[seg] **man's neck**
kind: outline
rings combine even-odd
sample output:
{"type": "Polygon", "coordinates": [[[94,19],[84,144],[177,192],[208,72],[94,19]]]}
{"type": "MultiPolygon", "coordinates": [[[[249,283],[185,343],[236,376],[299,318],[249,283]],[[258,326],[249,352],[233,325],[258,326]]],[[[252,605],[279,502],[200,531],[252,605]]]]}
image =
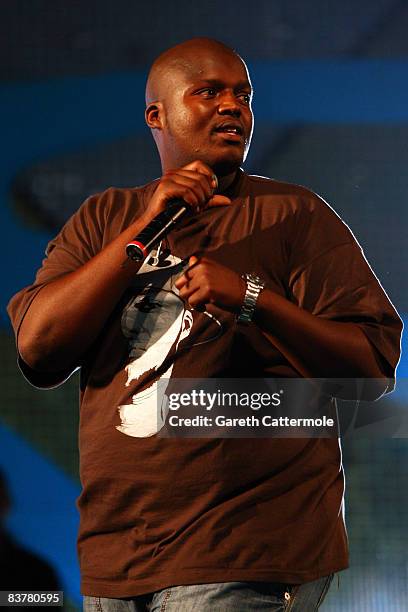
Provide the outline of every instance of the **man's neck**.
{"type": "Polygon", "coordinates": [[[224,176],[218,177],[218,186],[217,193],[224,193],[228,190],[235,180],[239,171],[238,169],[233,171],[233,172],[229,174],[224,176]]]}
{"type": "MultiPolygon", "coordinates": [[[[220,176],[217,175],[218,183],[218,187],[215,193],[225,193],[233,183],[240,171],[238,167],[237,169],[226,175],[220,176]]],[[[168,168],[167,168],[166,164],[162,164],[162,173],[166,172],[168,168]]]]}

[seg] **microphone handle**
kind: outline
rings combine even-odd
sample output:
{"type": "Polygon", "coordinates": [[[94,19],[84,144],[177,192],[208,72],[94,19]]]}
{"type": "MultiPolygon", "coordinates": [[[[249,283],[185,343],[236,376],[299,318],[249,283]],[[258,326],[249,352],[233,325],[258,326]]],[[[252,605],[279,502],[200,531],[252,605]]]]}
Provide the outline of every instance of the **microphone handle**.
{"type": "Polygon", "coordinates": [[[170,232],[173,226],[186,214],[190,207],[182,199],[176,199],[170,201],[166,207],[166,209],[153,218],[148,224],[126,247],[126,254],[131,260],[139,262],[145,260],[151,249],[158,244],[159,241],[170,232]]]}

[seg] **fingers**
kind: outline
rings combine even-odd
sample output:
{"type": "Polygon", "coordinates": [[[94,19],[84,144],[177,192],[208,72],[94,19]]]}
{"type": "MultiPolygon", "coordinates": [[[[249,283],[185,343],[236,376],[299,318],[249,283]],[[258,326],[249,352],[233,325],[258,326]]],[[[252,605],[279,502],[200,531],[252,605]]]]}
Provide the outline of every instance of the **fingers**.
{"type": "Polygon", "coordinates": [[[215,176],[213,171],[208,165],[203,162],[199,160],[196,160],[192,162],[183,167],[183,168],[187,170],[191,170],[206,175],[211,178],[215,176]]]}
{"type": "Polygon", "coordinates": [[[193,269],[201,262],[196,256],[191,256],[189,259],[189,266],[184,272],[177,280],[175,284],[181,295],[181,291],[186,292],[187,290],[191,291],[192,287],[192,281],[194,277],[193,269]]]}
{"type": "Polygon", "coordinates": [[[209,199],[213,196],[215,187],[211,177],[197,172],[182,169],[178,170],[171,170],[165,173],[161,183],[170,189],[178,191],[178,197],[182,197],[186,202],[193,206],[205,205],[209,199]]]}
{"type": "Polygon", "coordinates": [[[203,311],[205,310],[205,303],[213,301],[211,299],[207,299],[205,289],[199,285],[195,287],[195,283],[188,283],[179,290],[179,294],[180,298],[186,301],[192,309],[203,311]]]}
{"type": "Polygon", "coordinates": [[[194,255],[189,258],[189,267],[187,270],[187,272],[193,267],[198,264],[200,260],[199,259],[197,256],[194,255]]]}
{"type": "Polygon", "coordinates": [[[215,194],[217,195],[212,196],[207,202],[206,206],[209,207],[219,206],[223,206],[232,204],[232,203],[231,199],[226,196],[224,196],[220,194],[215,194]]]}
{"type": "Polygon", "coordinates": [[[176,288],[180,290],[187,287],[192,279],[193,275],[191,274],[191,270],[199,263],[199,259],[195,256],[191,256],[189,259],[189,266],[177,280],[175,283],[176,288]]]}
{"type": "Polygon", "coordinates": [[[195,310],[200,310],[204,306],[211,304],[230,312],[238,313],[241,309],[244,298],[246,287],[245,281],[241,277],[239,273],[204,255],[199,254],[190,257],[188,267],[177,280],[175,284],[178,290],[180,298],[186,301],[189,306],[195,310]]]}
{"type": "Polygon", "coordinates": [[[208,263],[207,259],[194,256],[189,257],[189,266],[180,277],[175,284],[179,291],[179,295],[183,300],[187,301],[192,309],[202,312],[205,311],[205,305],[208,288],[205,283],[203,283],[196,268],[201,262],[208,263]]]}
{"type": "Polygon", "coordinates": [[[181,168],[168,170],[162,177],[158,183],[149,203],[149,212],[153,217],[157,214],[164,210],[169,202],[174,199],[181,199],[191,206],[196,213],[207,207],[231,205],[231,201],[228,197],[215,193],[218,186],[218,180],[211,168],[201,161],[197,160],[181,168]]]}
{"type": "Polygon", "coordinates": [[[208,178],[206,179],[210,179],[210,182],[213,192],[218,189],[218,180],[217,176],[209,166],[198,160],[184,167],[184,169],[202,174],[208,178]]]}
{"type": "MultiPolygon", "coordinates": [[[[175,285],[178,289],[179,288],[184,284],[188,283],[191,279],[193,276],[190,272],[201,262],[200,258],[194,255],[189,258],[189,263],[188,267],[176,282],[175,285]]],[[[205,259],[203,259],[203,261],[208,261],[205,259]]]]}
{"type": "Polygon", "coordinates": [[[209,185],[210,189],[210,193],[206,192],[207,200],[201,204],[207,206],[218,206],[231,204],[230,198],[218,194],[214,196],[214,192],[218,189],[218,178],[211,168],[203,162],[199,160],[196,160],[176,171],[178,175],[183,175],[194,180],[200,180],[203,187],[209,185]],[[202,182],[205,176],[205,180],[204,183],[202,182]]]}
{"type": "Polygon", "coordinates": [[[229,197],[219,194],[213,194],[218,184],[218,178],[212,174],[208,183],[208,175],[200,175],[197,172],[181,170],[168,172],[171,178],[181,187],[185,187],[185,191],[183,196],[179,196],[192,206],[196,208],[205,208],[209,207],[230,205],[232,202],[229,197]]]}

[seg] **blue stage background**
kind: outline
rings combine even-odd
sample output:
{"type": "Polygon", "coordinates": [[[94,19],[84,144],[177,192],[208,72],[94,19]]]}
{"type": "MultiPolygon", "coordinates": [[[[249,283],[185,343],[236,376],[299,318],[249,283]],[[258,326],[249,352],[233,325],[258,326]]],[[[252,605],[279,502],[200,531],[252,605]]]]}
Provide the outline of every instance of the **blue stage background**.
{"type": "MultiPolygon", "coordinates": [[[[242,2],[228,3],[221,8],[211,1],[200,10],[178,1],[176,14],[164,3],[159,3],[162,25],[153,20],[153,10],[120,0],[114,12],[107,2],[89,2],[81,14],[78,3],[25,2],[7,2],[0,30],[0,136],[0,211],[2,274],[0,329],[2,393],[0,412],[0,468],[5,472],[13,503],[7,526],[18,541],[53,564],[63,584],[69,609],[81,607],[75,540],[78,519],[74,501],[79,493],[76,431],[78,420],[76,377],[61,388],[43,393],[30,388],[17,371],[12,336],[5,308],[10,297],[21,287],[31,283],[48,241],[87,194],[115,185],[139,185],[160,175],[160,165],[151,137],[143,122],[144,86],[149,63],[164,47],[195,35],[213,35],[236,47],[248,61],[254,87],[255,130],[252,149],[244,169],[250,172],[306,185],[326,198],[352,229],[389,296],[405,320],[408,310],[406,235],[407,231],[408,98],[407,9],[402,2],[345,2],[343,8],[334,2],[303,3],[251,2],[252,11],[242,2]],[[165,22],[178,24],[169,35],[165,22]]],[[[339,593],[334,586],[322,609],[326,611],[407,610],[406,553],[408,538],[406,523],[408,440],[350,438],[343,442],[348,487],[346,508],[351,548],[351,570],[341,575],[339,593]]],[[[398,372],[399,378],[408,377],[408,347],[404,349],[398,372]]]]}

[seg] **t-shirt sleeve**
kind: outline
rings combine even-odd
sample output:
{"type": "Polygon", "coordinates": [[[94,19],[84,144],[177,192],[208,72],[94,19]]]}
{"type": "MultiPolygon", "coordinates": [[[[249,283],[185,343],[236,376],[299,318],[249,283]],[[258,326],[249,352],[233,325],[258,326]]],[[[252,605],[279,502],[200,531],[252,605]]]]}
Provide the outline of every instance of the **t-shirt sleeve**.
{"type": "MultiPolygon", "coordinates": [[[[103,224],[104,208],[109,198],[109,191],[89,197],[68,221],[57,236],[48,243],[45,253],[45,257],[32,285],[24,288],[11,299],[8,305],[8,311],[14,331],[17,344],[19,331],[23,320],[30,306],[37,295],[46,285],[64,275],[77,269],[90,259],[101,249],[103,238],[103,224]]],[[[28,366],[18,353],[18,364],[25,378],[35,386],[43,388],[55,387],[65,381],[81,364],[77,363],[67,370],[50,373],[39,373],[28,366]]]]}
{"type": "Polygon", "coordinates": [[[311,198],[301,207],[294,233],[295,238],[292,243],[289,282],[289,289],[297,305],[315,315],[337,321],[352,322],[358,325],[365,335],[374,349],[375,356],[385,377],[389,379],[388,391],[393,390],[395,383],[395,371],[400,355],[400,341],[403,324],[401,320],[367,261],[361,247],[348,227],[330,206],[313,193],[311,198]]]}

